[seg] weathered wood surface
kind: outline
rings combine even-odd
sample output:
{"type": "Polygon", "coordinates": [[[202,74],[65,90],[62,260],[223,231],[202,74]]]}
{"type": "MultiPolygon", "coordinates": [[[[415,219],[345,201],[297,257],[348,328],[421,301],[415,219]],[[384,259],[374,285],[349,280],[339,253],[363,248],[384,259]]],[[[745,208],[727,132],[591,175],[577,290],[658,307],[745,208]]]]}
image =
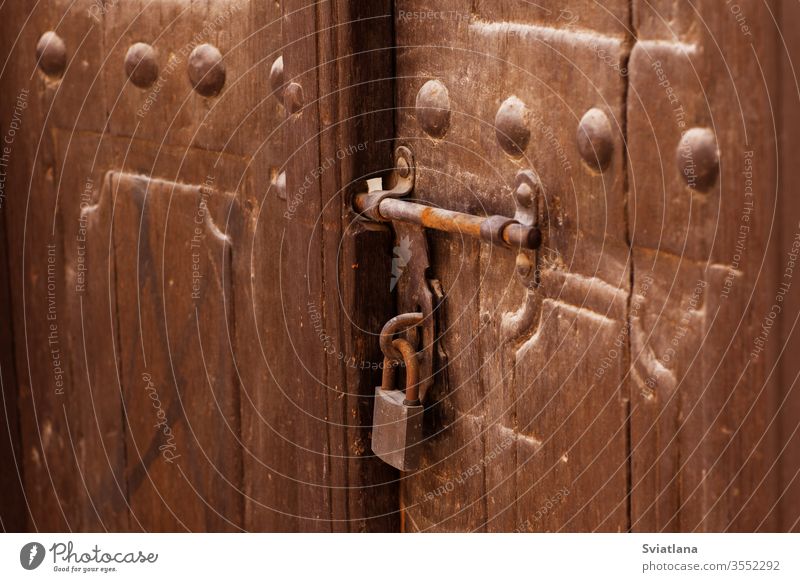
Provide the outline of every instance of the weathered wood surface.
{"type": "MultiPolygon", "coordinates": [[[[381,374],[370,366],[381,361],[375,335],[392,312],[385,275],[391,262],[388,232],[368,230],[353,222],[346,201],[356,179],[387,168],[391,134],[391,80],[381,77],[392,59],[388,2],[374,2],[356,7],[347,2],[304,3],[291,1],[283,4],[283,58],[286,82],[302,86],[301,108],[294,114],[284,110],[280,128],[285,140],[285,158],[275,172],[286,171],[286,200],[269,195],[260,215],[276,218],[258,221],[253,255],[270,259],[255,262],[253,290],[266,317],[257,320],[261,348],[271,379],[268,390],[249,390],[250,407],[243,407],[243,430],[256,454],[245,458],[248,486],[246,521],[248,529],[304,531],[390,531],[398,528],[397,491],[392,472],[372,455],[369,446],[372,394],[381,374]]],[[[241,336],[242,343],[251,343],[255,335],[245,329],[241,336]]]]}
{"type": "Polygon", "coordinates": [[[743,4],[740,16],[716,3],[635,2],[473,1],[284,2],[159,0],[107,3],[58,1],[0,5],[2,136],[23,100],[3,193],[0,301],[12,320],[0,342],[4,404],[12,440],[0,447],[2,465],[20,463],[24,494],[5,471],[0,503],[1,528],[41,530],[482,531],[708,531],[797,530],[800,488],[796,346],[797,287],[787,292],[779,322],[750,358],[785,274],[798,223],[794,160],[799,92],[769,10],[783,25],[788,54],[797,57],[795,2],[743,4]],[[377,333],[396,308],[390,289],[395,241],[387,228],[354,221],[348,202],[360,178],[389,169],[394,144],[411,146],[418,165],[416,197],[443,207],[478,214],[513,215],[512,182],[518,169],[534,168],[545,186],[538,207],[545,245],[535,254],[536,286],[529,292],[517,279],[513,252],[430,232],[431,275],[447,296],[438,312],[443,368],[433,389],[422,470],[400,476],[370,453],[371,392],[380,379],[377,333]],[[720,178],[704,193],[688,189],[675,162],[682,130],[692,127],[712,127],[720,150],[720,178]],[[220,48],[227,78],[218,96],[202,97],[188,83],[187,66],[192,49],[203,41],[220,48]],[[611,159],[602,173],[583,160],[576,146],[577,123],[593,107],[609,118],[611,159]],[[450,116],[443,135],[429,136],[415,104],[420,87],[435,78],[448,89],[450,116]],[[123,72],[126,53],[135,41],[153,45],[160,75],[152,87],[136,88],[123,72]],[[38,70],[35,49],[40,34],[53,28],[65,41],[67,64],[62,79],[38,70]],[[496,134],[496,113],[512,97],[524,103],[528,138],[496,134]],[[282,55],[285,81],[300,85],[287,108],[269,82],[270,68],[282,55]],[[524,141],[521,154],[503,151],[508,136],[524,141]],[[750,208],[745,172],[752,164],[753,204],[750,208]]]}
{"type": "MultiPolygon", "coordinates": [[[[776,332],[756,359],[749,357],[779,289],[785,266],[774,233],[793,224],[777,222],[775,161],[777,76],[775,29],[769,5],[748,6],[742,16],[713,3],[637,2],[571,7],[544,5],[531,8],[515,3],[405,2],[397,2],[398,74],[398,136],[413,148],[420,164],[417,196],[439,205],[477,212],[510,214],[509,183],[517,167],[535,167],[545,186],[545,245],[538,257],[542,280],[535,294],[536,317],[526,335],[506,345],[499,333],[498,314],[513,312],[521,300],[509,256],[449,237],[432,236],[434,270],[449,297],[444,341],[449,366],[435,393],[438,411],[423,469],[406,480],[402,491],[407,529],[662,530],[770,530],[791,528],[780,508],[797,501],[780,496],[792,478],[790,455],[779,454],[798,413],[781,402],[793,379],[780,386],[772,367],[781,344],[776,332]],[[681,133],[693,127],[712,127],[721,153],[721,178],[705,193],[689,189],[676,162],[681,133]],[[612,163],[600,176],[581,161],[574,143],[578,120],[589,107],[600,107],[610,118],[614,136],[612,163]],[[499,104],[513,94],[529,107],[531,139],[519,161],[504,156],[495,139],[494,118],[499,104]],[[420,111],[414,109],[416,93],[428,79],[438,79],[448,88],[451,110],[450,128],[443,139],[431,139],[420,127],[420,111]],[[745,205],[749,162],[757,201],[749,211],[745,205]],[[748,219],[746,251],[736,252],[740,226],[748,219]]],[[[791,233],[783,235],[783,251],[791,246],[791,233]]]]}
{"type": "MultiPolygon", "coordinates": [[[[16,132],[11,143],[0,143],[0,323],[0,396],[3,433],[0,437],[0,466],[6,468],[0,476],[0,532],[24,531],[28,524],[28,509],[25,501],[22,470],[24,463],[22,455],[19,410],[18,402],[19,398],[14,351],[14,329],[10,263],[10,255],[8,231],[8,197],[11,191],[9,172],[15,154],[16,132]]],[[[15,132],[21,129],[28,103],[28,94],[24,95],[24,103],[19,102],[19,93],[12,90],[0,103],[0,135],[4,141],[13,127],[15,132]]],[[[13,38],[4,34],[0,39],[0,55],[10,54],[13,38]]]]}
{"type": "Polygon", "coordinates": [[[449,236],[431,236],[433,276],[439,279],[447,297],[443,344],[448,364],[433,393],[438,402],[422,470],[403,481],[405,530],[627,530],[627,464],[626,303],[630,282],[626,239],[625,162],[621,129],[624,125],[626,80],[614,66],[597,64],[600,49],[613,64],[626,62],[628,3],[568,11],[553,1],[535,9],[513,2],[438,2],[431,16],[426,3],[412,1],[397,3],[398,75],[398,139],[413,148],[419,166],[416,196],[435,204],[470,213],[514,215],[511,187],[517,170],[531,167],[540,175],[546,193],[540,203],[545,242],[536,259],[541,281],[530,301],[528,323],[513,333],[503,333],[502,322],[526,304],[526,292],[514,274],[514,253],[449,236]],[[612,165],[602,174],[586,167],[574,146],[577,123],[592,106],[602,108],[614,129],[612,165]],[[423,133],[414,106],[418,89],[430,79],[439,79],[449,91],[451,122],[445,138],[435,140],[423,133]],[[526,105],[529,142],[521,156],[506,155],[495,134],[495,116],[503,103],[514,96],[526,105]]]}
{"type": "MultiPolygon", "coordinates": [[[[0,333],[0,413],[3,419],[3,433],[0,437],[0,466],[6,468],[0,475],[0,489],[3,493],[0,505],[0,531],[6,532],[23,531],[27,528],[27,511],[22,480],[23,460],[21,454],[17,382],[14,358],[14,339],[12,317],[13,308],[11,301],[6,228],[5,197],[7,193],[5,183],[2,187],[0,207],[0,319],[3,323],[0,333]]],[[[0,127],[0,131],[4,136],[12,125],[3,123],[0,127]]]]}
{"type": "MultiPolygon", "coordinates": [[[[762,325],[779,299],[784,257],[776,241],[776,142],[775,108],[777,68],[774,22],[767,3],[742,5],[744,22],[730,10],[713,3],[636,2],[634,25],[636,40],[631,57],[628,108],[630,199],[633,211],[634,289],[652,272],[655,280],[632,323],[633,369],[631,388],[632,418],[632,529],[640,531],[730,531],[779,530],[779,497],[779,383],[773,369],[779,344],[777,333],[759,345],[762,325]],[[675,161],[688,158],[679,145],[682,133],[693,128],[709,128],[716,136],[720,157],[719,176],[711,188],[689,188],[675,161]]],[[[696,159],[696,173],[703,171],[703,160],[696,159]]]]}
{"type": "MultiPolygon", "coordinates": [[[[780,88],[779,111],[775,105],[781,128],[780,137],[778,188],[780,209],[780,246],[785,258],[786,249],[791,247],[797,236],[796,228],[800,225],[800,184],[797,178],[799,170],[794,153],[800,148],[800,98],[800,37],[796,33],[796,23],[800,22],[800,4],[786,1],[779,3],[777,15],[780,19],[780,35],[778,44],[780,88]]],[[[800,371],[800,360],[794,356],[800,349],[800,296],[796,291],[787,298],[785,312],[780,322],[779,358],[780,464],[780,499],[775,510],[780,514],[779,531],[800,532],[800,449],[800,387],[797,382],[800,371]]]]}
{"type": "MultiPolygon", "coordinates": [[[[379,360],[374,335],[392,311],[387,287],[373,275],[390,267],[390,253],[374,253],[376,246],[390,244],[389,231],[352,225],[346,202],[353,179],[386,168],[391,136],[391,79],[377,80],[391,64],[391,17],[385,3],[355,8],[342,1],[300,8],[236,0],[206,4],[174,0],[99,4],[86,1],[0,7],[6,60],[1,85],[10,94],[29,91],[24,134],[15,143],[4,203],[13,322],[20,417],[19,442],[30,530],[394,530],[399,520],[395,475],[368,453],[371,394],[380,372],[361,368],[379,360]],[[218,97],[203,97],[191,88],[186,69],[192,49],[206,41],[222,52],[227,78],[218,97]],[[285,44],[288,73],[304,84],[308,108],[289,118],[269,82],[270,68],[285,44]],[[152,45],[160,74],[151,87],[137,88],[126,77],[124,63],[129,46],[142,40],[152,45]],[[35,50],[40,34],[54,28],[66,45],[67,66],[62,78],[38,71],[35,50]],[[316,175],[289,219],[289,201],[330,155],[324,179],[316,175]],[[277,190],[277,176],[288,173],[288,195],[277,190]],[[364,80],[374,84],[368,100],[359,97],[364,80]]],[[[3,120],[11,117],[14,102],[3,100],[3,120]]],[[[17,528],[11,515],[3,508],[4,527],[17,528]]],[[[14,369],[3,359],[3,382],[14,369]]]]}

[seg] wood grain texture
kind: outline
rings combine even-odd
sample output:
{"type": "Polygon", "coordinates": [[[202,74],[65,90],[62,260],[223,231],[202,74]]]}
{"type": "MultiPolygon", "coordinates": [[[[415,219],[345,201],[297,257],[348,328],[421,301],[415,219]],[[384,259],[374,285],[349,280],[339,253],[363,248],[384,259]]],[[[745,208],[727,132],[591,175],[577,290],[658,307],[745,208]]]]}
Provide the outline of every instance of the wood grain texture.
{"type": "Polygon", "coordinates": [[[13,329],[17,330],[15,356],[18,382],[23,479],[29,511],[28,522],[32,530],[69,531],[78,521],[78,508],[67,501],[78,498],[80,485],[73,477],[78,474],[76,459],[69,437],[68,414],[72,371],[66,362],[70,348],[65,328],[64,248],[57,208],[55,147],[46,120],[60,86],[52,82],[36,69],[35,47],[40,35],[52,27],[61,11],[54,4],[33,7],[19,5],[3,7],[4,36],[12,22],[29,21],[29,25],[9,37],[16,39],[3,74],[3,88],[16,99],[3,101],[3,118],[10,119],[17,96],[27,90],[28,98],[23,120],[25,133],[15,139],[5,187],[15,195],[6,199],[11,296],[14,307],[13,329]]]}
{"type": "Polygon", "coordinates": [[[795,185],[798,115],[796,2],[742,3],[741,17],[714,2],[632,1],[400,0],[302,2],[143,0],[109,3],[103,15],[93,0],[1,4],[2,51],[0,129],[4,138],[15,114],[23,127],[12,144],[0,212],[0,317],[11,319],[0,339],[4,412],[9,430],[0,440],[0,462],[21,467],[0,477],[0,528],[42,531],[797,531],[800,499],[796,327],[800,304],[789,255],[799,229],[795,185]],[[427,203],[474,214],[514,215],[513,179],[520,168],[538,171],[545,189],[537,204],[545,242],[533,257],[536,283],[527,289],[517,278],[513,251],[430,231],[431,279],[444,298],[436,310],[439,370],[426,414],[423,466],[414,474],[399,474],[370,454],[372,393],[380,378],[377,334],[396,309],[391,284],[398,243],[389,228],[355,220],[349,199],[367,176],[389,173],[396,144],[412,148],[418,167],[415,196],[427,203]],[[713,129],[721,156],[719,179],[705,193],[688,189],[676,164],[678,141],[690,126],[713,129]],[[611,161],[602,173],[584,162],[576,146],[577,123],[593,107],[609,118],[611,161]],[[192,88],[186,71],[190,52],[204,42],[221,51],[227,78],[218,96],[205,98],[192,88]],[[447,87],[451,118],[443,136],[425,134],[416,93],[431,78],[447,87]],[[494,116],[512,98],[523,102],[528,137],[519,156],[506,154],[498,140],[494,116]],[[124,72],[125,54],[135,41],[152,45],[160,75],[151,87],[136,87],[124,72]],[[68,65],[62,79],[37,69],[35,47],[41,33],[53,29],[66,41],[68,65]],[[297,109],[289,112],[269,83],[270,67],[282,55],[286,81],[298,84],[297,109]]]}
{"type": "Polygon", "coordinates": [[[778,499],[778,384],[772,369],[779,339],[769,337],[762,352],[756,342],[776,300],[781,280],[780,251],[775,247],[776,163],[776,71],[774,25],[768,4],[748,5],[744,13],[752,33],[747,35],[732,13],[712,3],[636,2],[635,23],[637,38],[631,58],[628,123],[634,255],[634,289],[644,275],[654,272],[657,283],[633,328],[634,382],[631,386],[633,463],[632,484],[632,527],[638,531],[745,531],[778,529],[779,519],[773,507],[778,499]],[[720,176],[708,191],[689,189],[676,163],[681,134],[694,126],[713,130],[720,152],[720,176]]]}
{"type": "Polygon", "coordinates": [[[268,390],[250,394],[250,408],[244,408],[245,435],[273,434],[269,440],[254,438],[254,458],[246,461],[247,479],[251,492],[246,510],[247,528],[304,531],[393,530],[398,519],[394,475],[369,453],[370,397],[379,378],[376,335],[389,315],[388,288],[389,255],[375,252],[379,248],[390,250],[388,232],[353,224],[348,200],[358,180],[387,166],[390,144],[379,140],[391,137],[391,89],[386,87],[385,64],[391,62],[389,24],[385,2],[356,7],[337,2],[312,5],[287,1],[283,6],[283,56],[286,80],[302,87],[302,108],[295,114],[286,113],[280,129],[285,141],[286,200],[267,200],[268,221],[260,224],[256,242],[262,256],[272,258],[256,266],[257,285],[269,294],[271,317],[259,325],[263,338],[287,348],[264,352],[273,383],[268,390]],[[265,500],[280,507],[281,512],[271,512],[265,500]]]}
{"type": "Polygon", "coordinates": [[[53,133],[58,163],[58,214],[63,220],[60,227],[64,243],[64,309],[61,321],[64,335],[69,337],[71,347],[65,358],[73,375],[69,395],[69,434],[79,470],[73,477],[82,485],[74,507],[81,512],[72,527],[86,531],[124,531],[130,528],[127,497],[125,440],[126,436],[122,394],[118,369],[116,277],[111,224],[114,202],[104,174],[116,165],[108,141],[93,133],[74,133],[70,130],[55,129],[53,133]]]}
{"type": "MultiPolygon", "coordinates": [[[[18,390],[14,357],[13,308],[11,301],[9,258],[6,223],[6,202],[4,198],[0,207],[0,320],[4,322],[0,335],[0,396],[2,403],[0,410],[3,420],[4,433],[0,437],[0,465],[7,468],[0,476],[0,491],[4,492],[0,499],[0,530],[4,532],[19,532],[27,530],[27,511],[23,483],[23,461],[20,448],[21,438],[19,421],[18,390]]],[[[0,127],[1,135],[6,135],[8,126],[3,123],[0,127]]],[[[3,184],[2,197],[7,196],[6,184],[3,184]]]]}
{"type": "Polygon", "coordinates": [[[400,519],[397,473],[373,455],[370,449],[374,387],[380,383],[382,355],[375,342],[385,322],[393,315],[391,293],[392,239],[387,229],[366,226],[355,220],[349,203],[354,190],[363,189],[363,179],[392,167],[392,153],[394,89],[392,74],[394,59],[391,1],[356,3],[341,0],[318,4],[317,58],[319,63],[319,157],[321,165],[335,164],[320,176],[322,206],[317,229],[322,231],[323,278],[325,282],[324,322],[333,343],[325,347],[332,463],[331,467],[333,531],[397,531],[400,519]]]}
{"type": "MultiPolygon", "coordinates": [[[[376,334],[391,312],[387,282],[391,248],[388,232],[351,224],[348,198],[352,184],[368,173],[385,170],[391,146],[391,79],[381,77],[391,66],[391,24],[385,3],[359,7],[336,2],[295,12],[291,7],[237,0],[203,3],[166,0],[116,3],[101,12],[95,2],[57,2],[35,8],[3,6],[5,41],[13,55],[3,73],[4,91],[30,90],[25,137],[16,143],[8,188],[21,193],[8,208],[9,278],[18,337],[19,403],[26,493],[31,503],[30,528],[51,530],[394,530],[398,521],[396,476],[368,453],[372,390],[379,376],[376,334]],[[203,41],[220,48],[226,68],[226,82],[218,98],[201,97],[188,82],[186,67],[191,50],[203,41]],[[291,120],[269,87],[269,69],[286,41],[290,73],[306,87],[309,109],[291,120]],[[61,80],[37,72],[34,50],[40,34],[56,26],[67,47],[68,68],[61,80]],[[214,191],[211,222],[203,227],[202,303],[192,298],[193,220],[205,188],[214,191]],[[127,79],[122,62],[134,41],[152,45],[159,75],[151,87],[136,87],[127,79]],[[323,180],[317,174],[292,220],[274,185],[280,172],[287,171],[292,195],[330,155],[335,161],[323,180]],[[55,392],[48,314],[48,275],[54,288],[64,388],[55,392]],[[160,403],[180,456],[172,464],[164,459],[164,433],[154,398],[160,403]],[[317,309],[338,351],[332,355],[312,320],[317,309]],[[27,22],[13,51],[11,27],[27,22]],[[317,105],[317,76],[323,77],[324,106],[317,105]],[[364,81],[373,83],[367,101],[359,93],[364,81]],[[338,89],[349,78],[352,90],[338,89]]],[[[13,103],[3,101],[3,115],[11,115],[13,103]]]]}
{"type": "MultiPolygon", "coordinates": [[[[15,148],[7,144],[1,146],[2,164],[0,178],[0,319],[3,323],[0,333],[0,390],[3,433],[0,437],[0,466],[7,467],[0,476],[0,532],[20,532],[28,529],[28,512],[23,484],[23,468],[24,464],[18,402],[19,398],[15,356],[14,309],[12,302],[12,274],[10,262],[14,250],[8,246],[10,242],[8,229],[10,196],[13,190],[9,172],[14,163],[13,158],[15,148]]],[[[18,103],[19,92],[0,101],[0,133],[4,140],[11,128],[20,126],[24,112],[27,107],[27,94],[24,107],[18,103]]],[[[11,54],[13,41],[10,35],[5,33],[5,27],[0,24],[0,54],[7,55],[11,54]]],[[[0,87],[8,87],[6,74],[0,72],[0,87]]],[[[0,7],[0,16],[4,17],[8,14],[0,7]]]]}
{"type": "Polygon", "coordinates": [[[447,355],[447,367],[434,392],[435,421],[422,470],[403,481],[407,530],[623,530],[627,528],[626,366],[627,352],[624,330],[629,279],[627,258],[623,147],[625,80],[618,70],[625,63],[627,7],[621,2],[602,15],[592,10],[575,10],[578,17],[567,22],[555,3],[538,12],[513,3],[437,2],[437,18],[427,16],[425,3],[403,2],[396,4],[398,55],[398,139],[413,149],[418,161],[416,196],[433,204],[469,213],[514,215],[511,186],[517,170],[530,167],[540,174],[545,192],[540,204],[545,243],[537,258],[541,281],[530,297],[515,277],[513,252],[442,236],[431,236],[433,277],[440,280],[447,298],[442,344],[447,355]],[[591,107],[603,108],[614,130],[612,166],[603,175],[588,168],[575,150],[577,123],[591,107]],[[435,141],[420,130],[414,104],[417,91],[429,79],[439,79],[448,89],[452,112],[449,132],[435,141]],[[525,103],[530,139],[523,156],[516,160],[502,151],[495,134],[495,116],[502,103],[513,96],[525,103]],[[510,335],[503,333],[502,321],[521,311],[528,301],[527,324],[510,335]],[[614,350],[611,367],[597,375],[601,360],[614,350]],[[597,65],[601,49],[610,64],[597,65]]]}
{"type": "MultiPolygon", "coordinates": [[[[792,23],[800,22],[800,4],[784,1],[779,3],[775,11],[780,20],[781,35],[776,49],[779,56],[780,97],[777,101],[780,105],[781,133],[779,167],[779,206],[782,218],[780,244],[782,250],[790,248],[796,236],[796,229],[800,220],[800,191],[797,176],[800,171],[792,154],[800,145],[800,85],[797,78],[800,73],[800,40],[792,23]]],[[[799,361],[791,355],[800,350],[800,331],[797,326],[800,313],[800,296],[795,292],[787,298],[785,311],[781,321],[780,347],[782,351],[779,356],[780,374],[780,421],[781,473],[779,489],[780,498],[776,510],[779,514],[780,531],[800,532],[800,389],[798,385],[799,361]]]]}
{"type": "Polygon", "coordinates": [[[104,185],[117,200],[114,225],[114,249],[117,266],[117,296],[122,378],[127,425],[128,484],[132,515],[147,531],[228,531],[242,527],[242,454],[240,446],[239,396],[228,339],[232,320],[227,302],[231,292],[231,248],[235,243],[234,237],[221,229],[235,199],[220,181],[191,186],[111,172],[104,185]]]}

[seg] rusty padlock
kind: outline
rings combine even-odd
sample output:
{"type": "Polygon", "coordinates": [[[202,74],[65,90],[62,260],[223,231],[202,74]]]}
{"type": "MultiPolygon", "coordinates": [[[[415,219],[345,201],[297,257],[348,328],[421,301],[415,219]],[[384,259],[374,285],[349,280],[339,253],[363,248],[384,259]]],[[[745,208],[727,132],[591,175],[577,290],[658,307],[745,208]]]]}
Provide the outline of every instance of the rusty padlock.
{"type": "Polygon", "coordinates": [[[412,344],[405,339],[396,339],[390,343],[394,349],[401,354],[406,370],[406,393],[395,388],[395,360],[388,355],[385,356],[382,380],[382,385],[376,388],[373,418],[372,443],[372,451],[386,463],[403,471],[412,471],[418,468],[423,426],[423,407],[419,399],[419,371],[416,351],[412,344]]]}

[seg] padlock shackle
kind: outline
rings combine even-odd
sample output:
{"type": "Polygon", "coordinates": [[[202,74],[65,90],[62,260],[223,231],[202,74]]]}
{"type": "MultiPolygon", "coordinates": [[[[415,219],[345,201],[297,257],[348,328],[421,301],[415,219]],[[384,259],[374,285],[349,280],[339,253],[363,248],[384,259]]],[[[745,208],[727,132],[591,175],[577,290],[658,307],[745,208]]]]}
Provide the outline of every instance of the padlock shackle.
{"type": "Polygon", "coordinates": [[[392,344],[402,355],[406,370],[406,380],[405,405],[419,405],[419,369],[417,351],[411,343],[404,339],[395,339],[392,344]]]}
{"type": "MultiPolygon", "coordinates": [[[[406,404],[410,404],[414,405],[419,404],[419,366],[417,353],[413,346],[406,339],[397,339],[393,341],[393,346],[402,356],[406,370],[406,391],[405,396],[406,404]]],[[[397,363],[388,357],[384,357],[381,388],[390,391],[395,389],[395,376],[394,369],[397,363]]]]}
{"type": "MultiPolygon", "coordinates": [[[[381,331],[379,341],[381,350],[386,358],[390,358],[396,362],[404,358],[403,354],[394,346],[393,341],[394,334],[407,330],[421,324],[424,319],[424,315],[419,312],[399,314],[391,319],[384,325],[381,331]]],[[[416,333],[413,339],[413,343],[416,344],[416,333]]]]}
{"type": "Polygon", "coordinates": [[[397,362],[387,356],[383,361],[382,379],[381,386],[382,390],[395,390],[395,378],[394,369],[397,363],[397,362]]]}

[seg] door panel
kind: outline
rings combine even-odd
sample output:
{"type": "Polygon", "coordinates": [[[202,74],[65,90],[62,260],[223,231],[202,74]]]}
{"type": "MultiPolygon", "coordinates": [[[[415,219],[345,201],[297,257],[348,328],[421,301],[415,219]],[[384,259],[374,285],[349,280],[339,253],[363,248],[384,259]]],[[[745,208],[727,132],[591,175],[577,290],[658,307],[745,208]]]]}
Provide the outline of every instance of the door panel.
{"type": "Polygon", "coordinates": [[[0,458],[21,468],[20,490],[3,483],[2,527],[55,531],[696,531],[797,529],[796,371],[788,355],[798,303],[785,285],[796,231],[790,131],[779,167],[775,140],[797,90],[790,66],[776,58],[775,22],[794,12],[782,2],[747,7],[746,24],[711,2],[632,1],[402,0],[302,2],[146,0],[54,2],[1,4],[0,43],[4,50],[0,128],[6,138],[10,119],[22,124],[11,147],[0,210],[0,265],[10,273],[0,288],[13,331],[0,338],[4,408],[12,435],[0,458]],[[514,216],[514,177],[520,169],[536,171],[544,187],[535,201],[544,241],[527,266],[508,249],[428,230],[430,285],[438,292],[436,372],[426,411],[421,470],[401,475],[370,454],[373,396],[382,374],[377,334],[403,301],[392,285],[398,243],[391,226],[356,218],[350,202],[367,177],[388,176],[397,145],[412,149],[417,167],[414,196],[427,204],[483,216],[514,216]],[[204,96],[189,81],[194,48],[205,42],[220,50],[225,80],[204,96]],[[65,70],[45,73],[36,46],[48,29],[64,40],[65,70]],[[125,73],[130,48],[144,42],[158,74],[138,87],[125,73]],[[707,184],[686,183],[715,170],[719,150],[719,174],[707,184]],[[766,332],[778,303],[785,318],[766,332]]]}
{"type": "MultiPolygon", "coordinates": [[[[626,81],[614,64],[625,64],[629,45],[623,29],[629,18],[626,5],[611,6],[602,17],[590,9],[575,20],[554,5],[537,10],[514,3],[438,2],[435,9],[442,17],[427,19],[425,3],[401,2],[397,4],[398,74],[398,140],[413,149],[418,166],[416,196],[438,206],[479,214],[513,215],[512,183],[517,170],[530,167],[540,175],[545,192],[540,204],[545,241],[538,255],[539,282],[530,295],[515,278],[515,254],[448,236],[431,236],[434,278],[440,279],[447,298],[443,339],[448,364],[434,391],[440,416],[431,428],[423,469],[403,481],[403,501],[408,517],[405,529],[482,530],[622,530],[627,528],[627,348],[626,317],[630,278],[626,237],[625,161],[621,129],[624,125],[626,81]],[[613,158],[602,174],[586,166],[574,146],[577,123],[593,106],[603,110],[612,129],[613,158]],[[450,126],[444,139],[432,139],[421,126],[416,94],[429,79],[441,80],[449,94],[450,126]],[[497,112],[513,97],[525,103],[524,125],[529,135],[522,155],[509,155],[502,147],[494,126],[497,112]],[[502,321],[519,316],[526,324],[505,330],[502,321]],[[595,65],[601,49],[612,65],[595,65]],[[617,26],[606,27],[612,16],[617,26]]],[[[518,126],[500,126],[509,135],[518,126]]]]}
{"type": "Polygon", "coordinates": [[[759,348],[759,335],[779,292],[784,260],[769,259],[782,255],[777,243],[774,104],[776,79],[775,46],[769,38],[774,24],[769,5],[749,6],[746,15],[747,33],[733,14],[712,4],[636,3],[636,41],[631,58],[628,125],[632,206],[634,210],[634,288],[650,275],[656,280],[632,328],[634,370],[631,397],[633,416],[632,527],[636,530],[714,531],[731,530],[774,530],[779,528],[779,436],[780,392],[772,367],[779,344],[772,339],[759,348]],[[681,147],[681,135],[694,128],[705,128],[714,133],[719,153],[719,176],[710,187],[701,187],[702,172],[714,165],[705,162],[698,150],[681,147]],[[680,161],[690,173],[681,174],[680,161]]]}
{"type": "Polygon", "coordinates": [[[235,245],[234,234],[219,228],[229,222],[235,199],[222,184],[184,185],[115,172],[108,175],[105,184],[116,200],[113,243],[115,257],[122,381],[127,424],[128,481],[131,510],[145,530],[225,531],[242,527],[242,453],[239,445],[240,425],[238,385],[229,346],[233,323],[231,247],[235,245]]]}
{"type": "Polygon", "coordinates": [[[15,144],[6,190],[16,194],[3,209],[8,228],[10,284],[14,313],[16,367],[19,371],[20,447],[31,530],[393,530],[399,520],[395,477],[368,452],[372,392],[381,372],[364,365],[380,361],[374,336],[391,313],[388,288],[372,284],[374,274],[388,271],[391,259],[372,250],[390,244],[389,231],[352,226],[345,195],[354,177],[384,169],[391,149],[391,80],[376,81],[370,100],[332,88],[340,78],[374,79],[391,64],[391,17],[381,3],[355,9],[344,2],[322,7],[245,1],[203,3],[169,1],[100,3],[88,2],[2,6],[5,39],[8,26],[24,23],[3,74],[3,87],[29,97],[24,117],[26,136],[15,144]],[[225,80],[218,95],[202,96],[190,84],[187,70],[193,49],[203,42],[217,47],[223,58],[225,80]],[[309,108],[291,117],[270,82],[270,67],[283,53],[289,77],[303,83],[309,108]],[[128,49],[136,42],[150,43],[158,73],[149,86],[137,87],[124,72],[128,49]],[[52,28],[63,39],[67,66],[62,76],[37,70],[36,45],[41,35],[52,28]],[[291,213],[289,205],[312,172],[321,166],[319,142],[325,140],[332,156],[324,191],[315,184],[291,213]],[[349,13],[352,23],[323,38],[324,22],[349,13]],[[343,56],[319,68],[323,41],[343,56]],[[341,128],[339,117],[357,121],[355,130],[341,128]],[[361,54],[384,53],[363,67],[361,54]],[[323,122],[336,137],[319,138],[323,122]],[[321,341],[320,330],[329,330],[334,344],[321,341]],[[278,186],[285,171],[289,187],[278,186]],[[337,157],[339,149],[357,154],[337,157]]]}

